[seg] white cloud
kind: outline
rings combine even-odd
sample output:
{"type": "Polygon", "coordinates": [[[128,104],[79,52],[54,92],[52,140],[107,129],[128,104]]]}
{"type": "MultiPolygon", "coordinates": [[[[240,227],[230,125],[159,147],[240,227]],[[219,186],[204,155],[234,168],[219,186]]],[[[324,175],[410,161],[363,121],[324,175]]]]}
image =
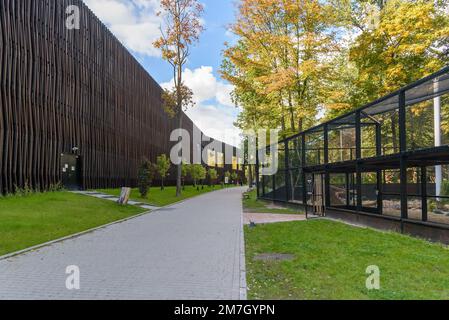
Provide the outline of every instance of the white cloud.
{"type": "MultiPolygon", "coordinates": [[[[232,107],[236,106],[232,103],[231,94],[233,90],[233,86],[225,83],[218,80],[213,73],[213,68],[209,66],[203,66],[194,70],[186,68],[183,75],[185,84],[193,91],[195,100],[198,103],[202,103],[214,99],[223,106],[232,107]]],[[[173,78],[171,81],[161,84],[162,87],[167,89],[173,87],[173,78]]]]}
{"type": "Polygon", "coordinates": [[[83,0],[86,4],[123,44],[128,48],[136,53],[149,56],[160,56],[160,51],[153,47],[153,43],[160,35],[161,18],[157,16],[160,6],[159,0],[83,0]]]}
{"type": "MultiPolygon", "coordinates": [[[[213,68],[209,66],[203,66],[193,70],[187,68],[184,72],[184,83],[193,91],[196,106],[188,110],[187,114],[200,129],[207,135],[214,138],[233,145],[238,145],[240,132],[234,125],[237,115],[239,111],[232,102],[231,95],[234,86],[218,80],[213,73],[213,68]]],[[[173,79],[161,85],[163,88],[170,89],[173,87],[173,79]]]]}
{"type": "Polygon", "coordinates": [[[186,113],[199,128],[208,136],[234,146],[239,146],[241,130],[234,126],[234,123],[236,119],[236,109],[234,108],[211,105],[201,105],[201,104],[189,109],[186,113]]]}

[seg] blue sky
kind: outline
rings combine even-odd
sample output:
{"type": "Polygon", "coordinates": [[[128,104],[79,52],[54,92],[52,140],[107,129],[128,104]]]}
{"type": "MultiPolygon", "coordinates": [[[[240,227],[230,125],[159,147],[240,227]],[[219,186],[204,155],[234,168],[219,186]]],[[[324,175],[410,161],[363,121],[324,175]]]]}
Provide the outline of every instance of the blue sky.
{"type": "MultiPolygon", "coordinates": [[[[193,48],[191,56],[186,66],[185,75],[186,84],[194,91],[197,106],[186,113],[207,134],[213,137],[235,145],[238,141],[239,130],[232,125],[240,111],[232,103],[229,95],[233,87],[220,78],[219,71],[225,42],[232,42],[232,36],[227,30],[228,25],[233,22],[236,8],[235,0],[202,0],[205,10],[203,17],[206,30],[202,35],[199,43],[193,48]]],[[[170,87],[170,82],[173,74],[169,64],[162,60],[159,51],[153,48],[152,43],[159,35],[160,18],[156,14],[159,10],[159,0],[83,0],[89,7],[112,32],[129,50],[158,83],[165,87],[170,87]]]]}

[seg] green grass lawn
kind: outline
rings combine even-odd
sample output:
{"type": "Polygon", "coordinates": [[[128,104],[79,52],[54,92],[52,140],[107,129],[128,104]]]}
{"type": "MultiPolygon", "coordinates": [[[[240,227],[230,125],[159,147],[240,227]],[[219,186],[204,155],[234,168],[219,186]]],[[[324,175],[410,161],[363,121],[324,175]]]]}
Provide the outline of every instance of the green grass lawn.
{"type": "Polygon", "coordinates": [[[65,192],[31,194],[25,197],[0,197],[0,255],[13,252],[96,227],[141,213],[143,209],[131,206],[121,206],[113,202],[65,192]]]}
{"type": "Polygon", "coordinates": [[[254,190],[249,193],[249,199],[243,199],[243,203],[244,211],[250,213],[262,213],[285,214],[302,214],[304,213],[300,208],[296,209],[285,207],[278,205],[274,206],[273,203],[268,201],[257,199],[257,192],[258,191],[254,190]]]}
{"type": "MultiPolygon", "coordinates": [[[[222,189],[221,186],[210,187],[205,185],[203,190],[200,185],[200,190],[193,186],[186,186],[182,193],[182,197],[176,197],[176,187],[169,186],[171,187],[167,187],[163,190],[159,187],[152,187],[147,198],[142,198],[139,193],[138,189],[132,189],[131,196],[131,200],[144,203],[155,206],[164,206],[172,204],[176,202],[197,196],[206,193],[222,189]]],[[[119,196],[121,192],[121,189],[101,189],[96,191],[103,193],[108,194],[115,196],[119,196]]]]}
{"type": "Polygon", "coordinates": [[[326,220],[316,220],[312,221],[294,222],[261,225],[245,229],[246,239],[247,269],[249,297],[253,299],[449,299],[449,251],[448,247],[394,233],[385,233],[370,229],[364,229],[326,220]],[[366,268],[371,265],[377,265],[380,269],[380,290],[367,290],[365,284],[367,277],[366,268]],[[255,256],[263,253],[281,253],[294,255],[293,260],[285,261],[266,261],[254,260],[255,256]]]}

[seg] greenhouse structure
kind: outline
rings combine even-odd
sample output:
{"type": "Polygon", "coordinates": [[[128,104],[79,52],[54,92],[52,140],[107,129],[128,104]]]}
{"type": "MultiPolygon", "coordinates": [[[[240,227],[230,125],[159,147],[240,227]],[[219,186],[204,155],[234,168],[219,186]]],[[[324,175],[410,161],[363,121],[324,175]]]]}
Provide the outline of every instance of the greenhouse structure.
{"type": "MultiPolygon", "coordinates": [[[[309,218],[326,216],[358,224],[410,234],[428,239],[449,243],[449,66],[391,94],[342,116],[285,139],[277,144],[279,169],[275,175],[260,175],[263,164],[258,160],[257,191],[259,198],[304,206],[309,218]]],[[[270,146],[265,152],[268,156],[275,146],[270,146]]]]}

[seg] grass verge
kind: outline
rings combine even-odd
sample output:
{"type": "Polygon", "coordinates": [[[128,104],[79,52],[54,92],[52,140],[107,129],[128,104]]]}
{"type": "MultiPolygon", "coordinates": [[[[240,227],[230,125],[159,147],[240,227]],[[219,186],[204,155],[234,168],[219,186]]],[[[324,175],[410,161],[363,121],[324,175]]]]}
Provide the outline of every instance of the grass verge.
{"type": "Polygon", "coordinates": [[[0,256],[77,233],[142,213],[144,209],[131,206],[121,206],[112,202],[66,192],[54,192],[52,193],[38,193],[23,197],[13,196],[0,198],[0,256]]]}
{"type": "MultiPolygon", "coordinates": [[[[222,188],[221,186],[217,186],[213,187],[205,186],[199,190],[193,186],[186,186],[182,193],[182,197],[176,197],[176,187],[169,186],[171,187],[167,187],[163,190],[159,187],[152,187],[147,198],[142,198],[139,193],[138,189],[132,189],[131,196],[131,200],[144,203],[155,206],[164,206],[172,204],[176,202],[180,201],[200,195],[206,193],[214,191],[221,190],[222,188]]],[[[121,189],[101,189],[96,191],[118,197],[121,193],[121,189]]]]}
{"type": "Polygon", "coordinates": [[[359,228],[328,220],[316,220],[312,221],[280,223],[265,225],[245,229],[246,239],[247,270],[249,293],[250,299],[449,299],[449,251],[448,247],[394,233],[386,233],[370,229],[359,228]],[[367,276],[366,268],[374,264],[380,268],[380,290],[367,290],[366,285],[367,276]],[[257,260],[256,255],[265,253],[293,254],[293,259],[287,261],[257,260]]]}
{"type": "Polygon", "coordinates": [[[283,214],[301,214],[305,213],[299,209],[295,209],[278,205],[273,205],[273,203],[265,200],[257,199],[257,192],[258,191],[254,190],[246,194],[250,197],[248,198],[243,198],[243,207],[245,212],[250,213],[260,213],[283,214]]]}

